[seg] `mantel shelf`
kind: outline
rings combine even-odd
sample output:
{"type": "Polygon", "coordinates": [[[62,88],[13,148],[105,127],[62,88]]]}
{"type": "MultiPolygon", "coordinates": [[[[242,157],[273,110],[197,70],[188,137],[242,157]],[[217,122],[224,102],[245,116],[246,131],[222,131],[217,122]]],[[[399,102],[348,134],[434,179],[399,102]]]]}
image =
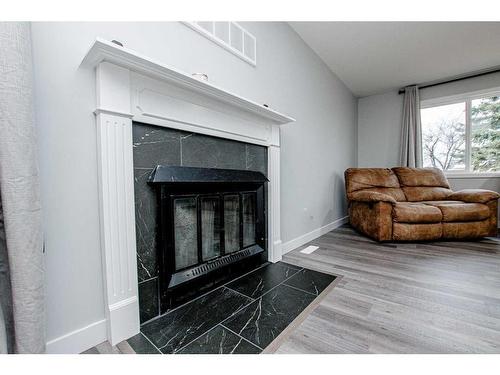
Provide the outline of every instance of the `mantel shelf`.
{"type": "Polygon", "coordinates": [[[102,62],[109,62],[131,70],[169,82],[188,90],[211,97],[219,101],[246,111],[271,121],[278,125],[294,122],[294,118],[287,116],[267,107],[218,87],[210,83],[196,79],[190,75],[144,56],[132,50],[117,45],[109,41],[99,38],[97,38],[84,58],[82,62],[82,66],[91,67],[95,67],[102,62]]]}

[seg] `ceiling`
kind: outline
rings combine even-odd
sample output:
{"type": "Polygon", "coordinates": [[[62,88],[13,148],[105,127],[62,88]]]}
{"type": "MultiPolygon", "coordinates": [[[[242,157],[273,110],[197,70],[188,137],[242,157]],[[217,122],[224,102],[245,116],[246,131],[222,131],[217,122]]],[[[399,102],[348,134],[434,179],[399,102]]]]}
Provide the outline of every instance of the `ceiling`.
{"type": "Polygon", "coordinates": [[[302,38],[322,59],[329,67],[350,89],[354,95],[361,97],[383,92],[411,84],[429,82],[489,68],[500,65],[500,22],[290,22],[290,24],[302,38]]]}

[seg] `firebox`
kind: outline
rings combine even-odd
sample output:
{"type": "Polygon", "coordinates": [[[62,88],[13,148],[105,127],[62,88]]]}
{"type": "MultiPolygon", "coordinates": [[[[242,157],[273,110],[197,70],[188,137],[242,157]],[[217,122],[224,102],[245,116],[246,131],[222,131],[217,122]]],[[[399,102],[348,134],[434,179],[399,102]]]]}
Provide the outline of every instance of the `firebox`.
{"type": "Polygon", "coordinates": [[[268,180],[261,172],[242,170],[165,166],[158,165],[153,171],[148,181],[156,190],[159,209],[158,246],[157,253],[159,266],[160,308],[162,313],[182,302],[191,295],[195,295],[206,288],[228,278],[242,269],[256,263],[262,263],[266,249],[265,185],[268,180]]]}

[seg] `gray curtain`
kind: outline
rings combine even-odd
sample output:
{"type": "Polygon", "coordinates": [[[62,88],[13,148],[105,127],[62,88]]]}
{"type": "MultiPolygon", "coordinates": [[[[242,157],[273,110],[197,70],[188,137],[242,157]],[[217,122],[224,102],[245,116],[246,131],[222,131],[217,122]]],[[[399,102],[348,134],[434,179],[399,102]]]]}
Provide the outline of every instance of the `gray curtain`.
{"type": "Polygon", "coordinates": [[[410,167],[422,167],[422,147],[421,132],[420,109],[420,105],[419,90],[417,86],[410,86],[405,88],[403,108],[402,129],[400,159],[400,165],[410,167]]]}
{"type": "Polygon", "coordinates": [[[43,249],[35,127],[34,122],[33,81],[30,24],[17,22],[0,23],[0,197],[3,214],[0,227],[0,286],[3,321],[0,325],[0,347],[7,347],[9,352],[24,353],[38,353],[45,352],[45,334],[43,260],[43,249]]]}

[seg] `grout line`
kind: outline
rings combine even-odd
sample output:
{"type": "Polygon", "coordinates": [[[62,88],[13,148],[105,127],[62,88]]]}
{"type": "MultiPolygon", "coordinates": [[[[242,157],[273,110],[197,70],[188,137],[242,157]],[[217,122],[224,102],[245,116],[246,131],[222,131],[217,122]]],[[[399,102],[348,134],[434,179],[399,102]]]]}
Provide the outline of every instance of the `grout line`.
{"type": "Polygon", "coordinates": [[[244,294],[228,286],[224,285],[223,287],[225,287],[225,288],[230,290],[244,297],[248,298],[252,300],[252,302],[256,300],[256,298],[251,297],[244,294]]]}
{"type": "Polygon", "coordinates": [[[226,326],[221,323],[219,325],[224,328],[231,332],[245,341],[256,347],[262,351],[265,350],[262,348],[258,345],[254,343],[237,333],[232,330],[226,326]]]}
{"type": "MultiPolygon", "coordinates": [[[[174,351],[172,354],[176,354],[198,339],[202,337],[203,335],[207,334],[216,328],[220,323],[218,323],[208,330],[204,332],[195,338],[184,345],[180,348],[174,351]]],[[[169,344],[167,344],[162,347],[162,348],[168,345],[169,344]]]]}
{"type": "Polygon", "coordinates": [[[303,268],[298,269],[300,270],[295,270],[291,268],[289,268],[293,271],[296,271],[291,275],[289,276],[281,282],[272,288],[267,291],[257,298],[254,300],[256,301],[261,298],[265,295],[269,293],[275,289],[279,286],[283,284],[287,281],[292,277],[294,276],[299,272],[303,270],[303,268]]]}
{"type": "Polygon", "coordinates": [[[342,278],[342,276],[338,276],[315,298],[302,310],[284,330],[280,332],[270,344],[264,349],[263,354],[267,354],[276,352],[276,351],[286,338],[290,336],[296,329],[319,305],[330,292],[337,286],[339,282],[342,278]]]}
{"type": "MultiPolygon", "coordinates": [[[[150,342],[157,351],[161,354],[164,354],[161,351],[142,331],[140,333],[145,339],[146,337],[146,340],[150,342]]],[[[135,352],[135,349],[134,350],[135,352]]]]}
{"type": "Polygon", "coordinates": [[[155,277],[151,277],[147,279],[143,280],[139,282],[138,281],[138,285],[143,284],[141,283],[145,283],[154,279],[158,279],[160,277],[158,276],[153,276],[155,277]]]}
{"type": "MultiPolygon", "coordinates": [[[[234,279],[230,280],[223,284],[211,290],[210,290],[203,294],[178,306],[173,309],[169,310],[163,314],[157,316],[141,324],[141,326],[143,326],[149,323],[169,314],[189,304],[190,303],[195,301],[221,288],[225,287],[229,289],[234,290],[225,286],[228,285],[228,284],[252,273],[264,267],[269,265],[269,263],[264,263],[258,267],[234,279]]],[[[244,294],[245,297],[250,298],[252,298],[245,295],[244,294]]]]}
{"type": "MultiPolygon", "coordinates": [[[[291,270],[295,272],[280,283],[266,292],[256,299],[253,299],[241,293],[236,292],[243,296],[252,300],[243,306],[221,321],[208,330],[204,332],[177,350],[172,353],[174,354],[183,349],[190,344],[205,334],[211,331],[219,325],[227,327],[221,323],[226,321],[250,305],[281,285],[299,272],[303,270],[303,267],[297,270],[287,267],[291,270]]],[[[265,267],[271,264],[266,263],[261,266],[227,283],[220,286],[215,289],[200,296],[164,314],[147,322],[150,322],[159,318],[165,316],[174,311],[185,305],[194,301],[214,291],[224,287],[229,290],[234,291],[234,290],[226,286],[227,284],[258,270],[265,267]]],[[[159,349],[160,350],[166,346],[169,344],[166,344],[159,349]]]]}
{"type": "Polygon", "coordinates": [[[228,317],[223,320],[219,324],[223,325],[223,322],[227,321],[227,320],[235,315],[253,303],[257,301],[267,294],[271,292],[272,291],[299,272],[304,268],[300,268],[302,269],[297,270],[290,276],[284,280],[283,281],[267,291],[251,302],[243,306],[228,317]]]}

